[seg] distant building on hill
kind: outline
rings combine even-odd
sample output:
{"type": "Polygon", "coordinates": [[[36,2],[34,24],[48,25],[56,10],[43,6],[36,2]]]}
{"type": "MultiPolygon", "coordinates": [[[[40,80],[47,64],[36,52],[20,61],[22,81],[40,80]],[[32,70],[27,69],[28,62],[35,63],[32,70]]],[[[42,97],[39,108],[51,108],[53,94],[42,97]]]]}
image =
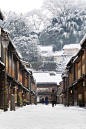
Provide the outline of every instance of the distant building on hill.
{"type": "Polygon", "coordinates": [[[53,46],[38,46],[40,54],[40,56],[38,60],[41,61],[52,61],[53,59],[53,55],[52,57],[53,51],[53,46]]]}
{"type": "MultiPolygon", "coordinates": [[[[67,44],[69,45],[64,45],[63,49],[61,51],[57,51],[53,52],[53,46],[39,46],[40,57],[38,57],[38,61],[41,62],[43,62],[43,71],[46,70],[46,66],[47,66],[48,66],[47,68],[48,71],[51,71],[52,69],[52,68],[56,69],[54,70],[58,72],[58,73],[62,73],[62,70],[63,72],[68,61],[71,57],[77,53],[80,48],[80,44],[67,44]],[[49,66],[48,65],[45,65],[46,63],[53,63],[51,65],[51,67],[50,64],[49,65],[49,66]],[[55,63],[55,67],[53,67],[53,64],[54,63],[55,63]]],[[[39,67],[42,68],[42,66],[39,67]]]]}
{"type": "Polygon", "coordinates": [[[52,45],[50,46],[38,46],[39,48],[40,56],[38,60],[41,61],[49,61],[60,62],[62,59],[63,58],[70,56],[73,56],[75,53],[76,55],[76,53],[80,48],[80,44],[67,44],[69,45],[64,45],[63,50],[59,51],[57,51],[53,52],[53,46],[52,45]]]}
{"type": "Polygon", "coordinates": [[[64,57],[68,56],[67,55],[66,53],[65,55],[63,50],[61,51],[55,51],[53,54],[53,60],[54,62],[58,62],[59,63],[63,58],[64,57]]]}
{"type": "Polygon", "coordinates": [[[75,53],[76,55],[76,53],[80,48],[80,44],[67,44],[69,45],[64,45],[63,50],[64,50],[64,54],[71,55],[72,57],[75,53]]]}

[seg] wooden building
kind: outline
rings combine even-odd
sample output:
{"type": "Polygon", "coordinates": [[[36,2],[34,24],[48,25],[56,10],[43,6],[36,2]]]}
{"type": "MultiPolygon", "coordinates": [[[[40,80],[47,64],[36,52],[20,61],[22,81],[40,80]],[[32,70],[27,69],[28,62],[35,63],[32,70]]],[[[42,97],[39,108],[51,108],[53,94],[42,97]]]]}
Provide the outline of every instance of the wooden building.
{"type": "Polygon", "coordinates": [[[80,45],[81,45],[81,49],[79,50],[75,56],[73,56],[67,64],[66,71],[66,75],[67,75],[66,77],[64,72],[62,75],[63,81],[63,92],[65,100],[65,105],[75,105],[86,106],[86,35],[81,42],[80,45]]]}
{"type": "MultiPolygon", "coordinates": [[[[1,31],[0,36],[0,108],[4,108],[4,94],[5,90],[4,92],[5,89],[7,94],[6,95],[7,107],[8,109],[11,99],[11,95],[14,95],[15,99],[15,105],[17,105],[18,99],[18,95],[20,99],[20,105],[23,105],[23,100],[24,102],[29,104],[31,102],[31,98],[30,97],[33,92],[35,96],[34,88],[33,90],[31,83],[32,84],[34,79],[30,79],[32,78],[32,72],[28,70],[21,60],[20,56],[12,42],[12,40],[10,38],[9,33],[5,31],[5,30],[0,27],[0,33],[1,31]],[[4,48],[4,45],[6,45],[6,48],[4,48]],[[8,46],[7,44],[8,42],[8,46]],[[32,88],[32,92],[31,90],[32,88]]],[[[0,18],[3,19],[2,14],[0,11],[0,18]]],[[[35,81],[34,84],[35,86],[35,81]]]]}
{"type": "Polygon", "coordinates": [[[37,92],[38,102],[41,102],[42,97],[45,102],[45,97],[48,96],[49,100],[50,102],[51,100],[51,93],[53,88],[54,90],[54,91],[56,94],[57,96],[57,92],[58,86],[57,88],[57,83],[51,83],[53,82],[49,83],[50,82],[46,83],[37,83],[37,92]]]}
{"type": "Polygon", "coordinates": [[[34,72],[33,75],[36,81],[37,89],[37,102],[42,102],[43,99],[45,102],[45,97],[48,96],[49,100],[50,102],[51,100],[50,101],[51,98],[51,94],[53,88],[54,90],[54,91],[58,97],[58,91],[59,83],[61,80],[61,76],[60,78],[61,74],[59,75],[58,73],[58,75],[54,72],[34,72]]]}

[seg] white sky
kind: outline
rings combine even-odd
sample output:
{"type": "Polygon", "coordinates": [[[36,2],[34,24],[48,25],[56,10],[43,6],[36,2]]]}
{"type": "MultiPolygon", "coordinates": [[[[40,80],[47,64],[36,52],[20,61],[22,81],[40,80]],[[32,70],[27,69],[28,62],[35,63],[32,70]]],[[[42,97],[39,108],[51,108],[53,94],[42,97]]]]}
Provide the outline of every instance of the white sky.
{"type": "Polygon", "coordinates": [[[37,9],[41,8],[42,4],[42,0],[1,0],[0,3],[0,7],[1,11],[6,11],[6,12],[10,11],[14,11],[18,13],[22,13],[20,12],[25,13],[31,11],[33,9],[37,9]]]}

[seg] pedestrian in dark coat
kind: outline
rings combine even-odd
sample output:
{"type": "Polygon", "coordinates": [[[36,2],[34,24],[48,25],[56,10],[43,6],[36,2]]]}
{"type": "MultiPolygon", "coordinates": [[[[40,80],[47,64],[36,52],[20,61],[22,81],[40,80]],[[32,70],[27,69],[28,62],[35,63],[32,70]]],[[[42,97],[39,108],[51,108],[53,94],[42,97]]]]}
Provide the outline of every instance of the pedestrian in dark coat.
{"type": "Polygon", "coordinates": [[[45,99],[45,103],[47,106],[48,102],[48,96],[46,96],[45,99]]]}
{"type": "Polygon", "coordinates": [[[51,95],[52,106],[53,108],[55,103],[56,97],[56,96],[54,92],[54,91],[53,89],[51,95]]]}
{"type": "Polygon", "coordinates": [[[57,103],[57,95],[55,93],[55,107],[57,103]]]}

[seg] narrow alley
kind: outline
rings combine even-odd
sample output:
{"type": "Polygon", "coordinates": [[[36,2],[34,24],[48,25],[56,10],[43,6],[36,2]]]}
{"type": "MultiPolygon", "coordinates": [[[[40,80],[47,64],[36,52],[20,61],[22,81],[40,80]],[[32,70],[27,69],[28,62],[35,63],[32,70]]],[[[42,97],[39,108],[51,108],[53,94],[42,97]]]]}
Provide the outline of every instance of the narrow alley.
{"type": "Polygon", "coordinates": [[[65,107],[62,105],[58,104],[54,107],[51,106],[51,104],[47,105],[37,104],[39,105],[32,105],[24,106],[23,108],[19,108],[15,110],[17,111],[10,111],[4,112],[0,111],[0,129],[85,129],[86,127],[86,110],[85,108],[75,107],[65,107]]]}

